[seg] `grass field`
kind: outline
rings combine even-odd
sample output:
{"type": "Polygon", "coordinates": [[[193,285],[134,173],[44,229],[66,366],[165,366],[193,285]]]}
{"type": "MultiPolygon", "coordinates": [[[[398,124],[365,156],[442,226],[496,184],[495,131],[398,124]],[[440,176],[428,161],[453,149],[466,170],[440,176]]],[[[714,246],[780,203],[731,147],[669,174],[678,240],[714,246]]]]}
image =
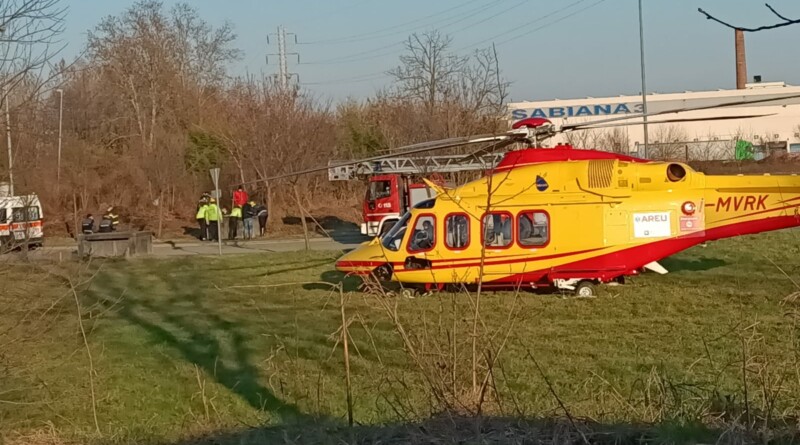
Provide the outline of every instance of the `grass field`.
{"type": "MultiPolygon", "coordinates": [[[[74,266],[41,264],[3,265],[0,328],[0,437],[12,443],[317,443],[330,436],[332,442],[387,433],[374,425],[415,426],[416,434],[436,434],[433,428],[452,428],[447,440],[479,433],[433,416],[443,407],[431,388],[446,388],[454,406],[469,398],[473,295],[444,293],[420,298],[389,297],[422,363],[412,361],[378,296],[355,292],[347,295],[354,416],[360,427],[346,430],[345,370],[341,344],[336,345],[342,321],[339,294],[315,282],[341,279],[331,268],[337,252],[320,252],[211,258],[149,259],[74,266]],[[77,318],[79,304],[86,344],[77,318]]],[[[605,288],[594,300],[509,292],[487,293],[481,296],[480,363],[499,353],[483,407],[484,421],[498,431],[511,428],[521,437],[544,425],[560,425],[568,412],[583,430],[635,431],[658,440],[714,440],[726,429],[792,435],[800,405],[800,368],[797,324],[800,301],[792,298],[800,283],[800,231],[785,231],[722,241],[698,247],[662,262],[669,275],[646,274],[622,286],[605,288]]],[[[356,281],[346,280],[345,291],[354,291],[356,281]]]]}

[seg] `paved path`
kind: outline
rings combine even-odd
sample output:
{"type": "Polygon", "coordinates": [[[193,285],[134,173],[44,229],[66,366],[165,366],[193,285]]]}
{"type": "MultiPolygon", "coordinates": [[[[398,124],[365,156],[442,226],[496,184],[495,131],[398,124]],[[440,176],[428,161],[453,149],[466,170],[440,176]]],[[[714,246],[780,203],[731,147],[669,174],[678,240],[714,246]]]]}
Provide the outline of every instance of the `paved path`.
{"type": "MultiPolygon", "coordinates": [[[[223,255],[256,253],[301,251],[305,249],[305,241],[301,238],[278,239],[243,241],[223,241],[222,251],[223,255]]],[[[153,241],[153,257],[168,257],[198,255],[217,255],[219,251],[217,243],[185,240],[175,241],[153,241]]],[[[309,245],[312,250],[323,250],[340,251],[353,249],[363,242],[370,239],[356,233],[332,238],[310,238],[309,245]]],[[[55,259],[59,261],[73,259],[78,252],[75,244],[70,245],[45,247],[28,253],[29,258],[44,258],[55,259]]],[[[0,255],[0,261],[18,259],[22,254],[17,252],[0,255]]]]}
{"type": "MultiPolygon", "coordinates": [[[[305,249],[305,243],[302,239],[287,239],[240,241],[235,242],[223,241],[222,252],[226,254],[257,253],[264,252],[281,252],[300,251],[305,249]]],[[[164,243],[153,243],[153,256],[206,255],[216,255],[219,251],[218,244],[210,242],[168,242],[164,243]]],[[[354,248],[367,239],[354,239],[336,240],[328,238],[310,238],[309,245],[312,250],[348,250],[354,248]]]]}

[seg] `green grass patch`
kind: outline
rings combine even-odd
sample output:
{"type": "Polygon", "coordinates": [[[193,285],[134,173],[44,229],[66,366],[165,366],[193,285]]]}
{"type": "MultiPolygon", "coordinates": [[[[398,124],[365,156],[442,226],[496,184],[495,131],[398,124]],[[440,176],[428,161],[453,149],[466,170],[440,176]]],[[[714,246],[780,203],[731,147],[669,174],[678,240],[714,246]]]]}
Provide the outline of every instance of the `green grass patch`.
{"type": "MultiPolygon", "coordinates": [[[[341,345],[334,349],[341,322],[339,294],[311,281],[335,281],[342,278],[331,269],[337,253],[315,252],[172,259],[146,259],[69,267],[33,265],[3,266],[0,324],[0,430],[9,436],[51,429],[64,440],[175,443],[193,436],[270,425],[343,425],[347,413],[341,345]],[[93,360],[97,420],[103,437],[95,432],[87,352],[78,326],[77,309],[67,279],[78,284],[81,315],[93,360]]],[[[521,417],[560,418],[564,414],[552,392],[556,393],[574,417],[609,425],[660,424],[656,433],[678,440],[684,435],[699,441],[718,422],[775,422],[792,418],[800,404],[800,372],[796,307],[788,296],[800,289],[791,280],[800,281],[800,231],[784,231],[710,243],[663,261],[670,275],[645,274],[623,286],[603,288],[601,297],[590,299],[508,292],[485,293],[481,301],[484,339],[495,333],[495,346],[508,334],[486,403],[487,414],[521,417]]],[[[374,296],[353,292],[346,307],[350,325],[355,421],[370,425],[423,420],[438,410],[419,367],[409,359],[398,334],[374,296]]],[[[471,296],[445,293],[416,299],[393,297],[400,319],[430,366],[439,367],[456,395],[470,383],[471,296]]],[[[497,351],[488,341],[481,342],[482,358],[497,351]]],[[[348,279],[345,288],[352,291],[357,282],[348,279]]]]}

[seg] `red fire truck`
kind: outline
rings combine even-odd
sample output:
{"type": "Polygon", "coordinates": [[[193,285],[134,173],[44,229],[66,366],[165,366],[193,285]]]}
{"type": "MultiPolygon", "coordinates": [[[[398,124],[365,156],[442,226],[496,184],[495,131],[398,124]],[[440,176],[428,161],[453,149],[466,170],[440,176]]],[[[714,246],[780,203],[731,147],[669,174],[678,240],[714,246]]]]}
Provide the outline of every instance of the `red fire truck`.
{"type": "Polygon", "coordinates": [[[479,171],[491,168],[499,161],[502,155],[497,153],[467,159],[462,155],[415,157],[403,157],[389,158],[352,165],[338,165],[342,161],[329,161],[329,180],[349,180],[367,177],[369,181],[367,191],[362,205],[363,221],[361,225],[361,234],[371,236],[378,236],[387,232],[409,208],[422,201],[435,196],[435,192],[418,178],[427,175],[435,182],[445,183],[440,174],[467,171],[479,171]]]}

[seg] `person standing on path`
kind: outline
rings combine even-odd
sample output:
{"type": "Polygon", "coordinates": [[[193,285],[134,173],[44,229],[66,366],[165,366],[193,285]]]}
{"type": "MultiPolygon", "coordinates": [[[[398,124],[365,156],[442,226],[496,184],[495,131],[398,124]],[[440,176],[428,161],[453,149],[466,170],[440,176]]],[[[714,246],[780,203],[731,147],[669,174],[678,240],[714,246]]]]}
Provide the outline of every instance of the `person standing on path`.
{"type": "Polygon", "coordinates": [[[239,222],[242,218],[242,208],[239,206],[234,206],[231,211],[228,222],[229,228],[229,235],[228,239],[235,240],[237,236],[239,222]]]}
{"type": "Polygon", "coordinates": [[[255,210],[258,219],[259,225],[260,237],[264,237],[266,232],[266,228],[268,219],[268,210],[265,204],[261,204],[256,207],[255,210]]]}
{"type": "Polygon", "coordinates": [[[208,240],[208,226],[206,222],[208,206],[208,203],[204,200],[201,199],[199,202],[196,214],[196,220],[198,224],[200,231],[199,239],[202,241],[208,240]]]}
{"type": "Polygon", "coordinates": [[[242,208],[242,214],[244,230],[244,239],[252,239],[254,235],[253,231],[254,225],[254,220],[256,216],[255,207],[255,203],[251,201],[245,204],[242,208]]]}
{"type": "Polygon", "coordinates": [[[219,238],[218,226],[218,222],[220,217],[220,211],[215,198],[210,198],[209,203],[206,208],[205,219],[206,226],[209,234],[208,239],[211,241],[217,241],[219,238]]]}
{"type": "Polygon", "coordinates": [[[233,198],[233,207],[241,207],[245,205],[248,201],[248,194],[244,189],[242,185],[239,185],[236,191],[234,191],[233,198]]]}

